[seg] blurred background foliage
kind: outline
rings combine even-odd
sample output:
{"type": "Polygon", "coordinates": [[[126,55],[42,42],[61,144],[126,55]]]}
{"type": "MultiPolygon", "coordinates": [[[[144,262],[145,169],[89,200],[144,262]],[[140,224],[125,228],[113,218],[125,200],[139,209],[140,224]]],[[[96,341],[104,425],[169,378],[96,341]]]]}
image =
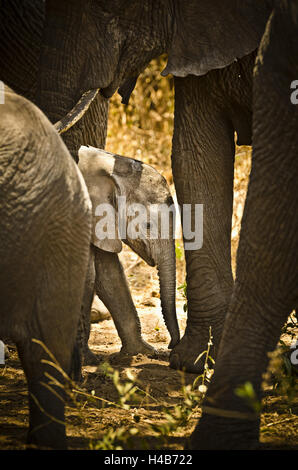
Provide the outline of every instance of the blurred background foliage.
{"type": "Polygon", "coordinates": [[[108,132],[106,148],[109,151],[135,158],[152,165],[166,177],[169,183],[171,183],[170,159],[173,128],[174,102],[173,77],[163,77],[159,74],[165,66],[166,60],[165,55],[153,60],[139,78],[130,99],[129,105],[125,106],[121,102],[121,97],[115,93],[110,103],[108,132]]]}

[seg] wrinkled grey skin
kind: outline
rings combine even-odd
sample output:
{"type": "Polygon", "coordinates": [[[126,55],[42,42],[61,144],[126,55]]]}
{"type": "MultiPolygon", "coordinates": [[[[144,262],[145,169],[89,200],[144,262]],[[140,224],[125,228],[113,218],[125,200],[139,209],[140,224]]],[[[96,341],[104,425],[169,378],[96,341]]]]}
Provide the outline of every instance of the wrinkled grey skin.
{"type": "Polygon", "coordinates": [[[298,139],[297,131],[298,107],[290,102],[291,82],[298,77],[298,62],[296,53],[298,46],[298,0],[284,0],[278,3],[268,24],[258,54],[254,77],[253,159],[237,257],[237,273],[214,374],[204,404],[206,408],[192,437],[190,447],[194,449],[243,449],[256,447],[258,440],[260,420],[246,402],[235,395],[235,388],[250,381],[256,393],[256,399],[261,401],[261,382],[268,363],[268,352],[273,351],[290,312],[297,307],[298,227],[297,207],[298,203],[297,183],[298,179],[298,161],[297,157],[298,139]],[[217,409],[225,410],[228,414],[239,413],[237,418],[231,416],[225,417],[219,415],[217,409]],[[245,414],[251,417],[245,420],[245,414]]]}
{"type": "Polygon", "coordinates": [[[89,285],[87,289],[84,309],[86,313],[84,323],[85,338],[84,345],[86,362],[93,358],[88,346],[90,323],[90,295],[92,300],[93,286],[95,281],[95,292],[104,303],[111,314],[122,342],[122,352],[133,354],[142,353],[153,353],[155,349],[142,339],[140,322],[130,292],[122,266],[117,255],[122,249],[122,241],[128,245],[151,266],[157,266],[160,282],[160,294],[162,310],[165,322],[171,337],[169,348],[173,348],[178,343],[180,338],[175,306],[176,292],[176,267],[173,219],[173,213],[169,211],[169,238],[161,238],[161,224],[156,225],[151,215],[157,205],[164,205],[168,208],[174,209],[174,203],[165,179],[152,167],[136,160],[109,153],[92,147],[81,147],[79,151],[79,167],[84,177],[91,198],[93,209],[93,219],[91,265],[89,269],[89,285]],[[133,238],[128,229],[129,223],[136,218],[128,215],[124,216],[123,221],[126,228],[127,236],[123,238],[118,222],[119,204],[121,200],[116,198],[125,198],[127,211],[132,204],[141,204],[144,209],[147,221],[143,220],[139,228],[143,238],[133,238]],[[115,212],[115,233],[113,238],[98,239],[95,232],[96,224],[100,219],[95,213],[96,208],[101,204],[109,204],[115,212]],[[156,238],[152,238],[149,233],[156,227],[156,238]]]}
{"type": "MultiPolygon", "coordinates": [[[[18,93],[35,103],[50,119],[54,123],[64,116],[58,113],[53,116],[44,102],[55,102],[55,109],[59,104],[60,98],[57,93],[55,84],[52,96],[47,96],[46,100],[42,99],[39,82],[42,71],[41,57],[45,20],[45,2],[40,0],[2,0],[0,10],[0,79],[6,83],[18,93]]],[[[106,137],[108,110],[108,100],[98,95],[82,119],[61,136],[73,157],[77,162],[77,153],[80,146],[90,144],[104,149],[106,137]]],[[[64,98],[70,110],[80,97],[80,91],[72,85],[80,78],[75,78],[63,79],[64,98]]],[[[81,71],[71,67],[69,73],[74,76],[81,71]]],[[[50,77],[56,81],[56,77],[50,77]]]]}
{"type": "Polygon", "coordinates": [[[206,347],[211,325],[214,344],[212,356],[216,355],[233,284],[231,265],[231,226],[233,191],[234,132],[237,131],[239,144],[251,144],[252,92],[252,76],[255,54],[269,14],[271,1],[239,0],[147,0],[141,1],[105,0],[48,0],[44,41],[41,57],[41,73],[39,85],[40,104],[53,122],[67,113],[78,95],[89,89],[100,88],[103,95],[109,98],[123,82],[122,93],[127,99],[137,76],[148,64],[151,59],[167,51],[169,59],[165,74],[172,73],[175,77],[175,121],[172,152],[173,173],[179,204],[204,203],[204,240],[202,249],[186,252],[187,274],[188,320],[184,337],[171,353],[171,366],[192,371],[201,371],[202,361],[193,362],[206,347]],[[72,100],[69,93],[70,86],[73,90],[72,100]]]}
{"type": "Polygon", "coordinates": [[[29,395],[29,425],[28,444],[42,448],[66,448],[64,416],[64,401],[61,388],[51,385],[54,391],[47,388],[51,381],[45,374],[49,374],[62,384],[63,376],[54,368],[40,361],[51,359],[40,344],[34,343],[33,339],[41,341],[54,356],[66,373],[79,374],[79,365],[74,349],[77,327],[79,320],[89,254],[91,227],[91,203],[83,178],[61,139],[43,113],[31,103],[5,87],[5,104],[0,104],[0,239],[0,295],[1,299],[0,322],[0,338],[9,337],[16,343],[20,359],[27,379],[29,395]]]}

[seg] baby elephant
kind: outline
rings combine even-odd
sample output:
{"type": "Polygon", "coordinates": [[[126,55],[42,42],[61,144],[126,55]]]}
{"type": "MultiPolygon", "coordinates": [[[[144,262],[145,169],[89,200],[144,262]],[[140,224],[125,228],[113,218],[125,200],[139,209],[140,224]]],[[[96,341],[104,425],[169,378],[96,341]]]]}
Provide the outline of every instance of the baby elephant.
{"type": "Polygon", "coordinates": [[[29,426],[28,443],[39,448],[66,448],[64,416],[64,400],[61,388],[55,384],[64,382],[60,371],[46,362],[56,360],[64,371],[69,374],[73,365],[73,354],[89,257],[91,228],[91,203],[83,178],[61,139],[48,120],[37,107],[5,86],[4,104],[0,104],[0,294],[1,301],[0,316],[0,338],[9,337],[16,343],[20,359],[27,379],[29,396],[29,426]]]}
{"type": "Polygon", "coordinates": [[[163,316],[171,338],[169,348],[173,348],[179,341],[179,329],[176,314],[175,298],[176,286],[176,265],[174,235],[174,204],[166,180],[152,167],[139,161],[113,154],[91,147],[81,147],[79,151],[79,166],[86,181],[93,207],[93,220],[91,254],[91,262],[89,272],[89,293],[86,294],[84,327],[85,331],[85,362],[92,362],[93,356],[87,345],[90,331],[90,309],[94,291],[94,277],[95,279],[95,292],[110,311],[122,343],[122,351],[131,354],[155,352],[153,348],[142,339],[140,323],[127,283],[125,275],[117,254],[122,250],[122,241],[130,247],[151,266],[157,266],[160,283],[160,297],[163,316]],[[108,228],[107,233],[102,229],[108,228]]]}

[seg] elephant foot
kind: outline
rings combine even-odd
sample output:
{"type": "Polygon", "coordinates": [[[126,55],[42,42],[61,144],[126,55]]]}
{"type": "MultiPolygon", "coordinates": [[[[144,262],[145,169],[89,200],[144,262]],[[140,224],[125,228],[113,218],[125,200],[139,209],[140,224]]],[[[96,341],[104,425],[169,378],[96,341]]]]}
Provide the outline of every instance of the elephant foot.
{"type": "Polygon", "coordinates": [[[156,356],[158,353],[156,349],[152,346],[140,338],[132,343],[124,345],[121,349],[121,354],[125,354],[133,356],[134,355],[141,354],[148,355],[152,355],[156,356]]]}
{"type": "Polygon", "coordinates": [[[186,445],[188,450],[253,450],[258,448],[259,444],[259,420],[251,421],[241,419],[227,418],[220,416],[205,414],[203,414],[195,430],[186,445]],[[215,435],[217,439],[213,439],[215,435]]]}
{"type": "Polygon", "coordinates": [[[90,315],[90,319],[91,323],[97,323],[102,321],[111,319],[111,316],[109,312],[105,307],[104,304],[101,308],[93,307],[92,307],[90,315]]]}
{"type": "MultiPolygon", "coordinates": [[[[205,326],[200,329],[200,333],[196,334],[191,334],[186,331],[183,337],[176,347],[174,347],[170,354],[170,367],[174,369],[186,371],[185,372],[201,374],[204,369],[208,347],[209,349],[209,355],[214,361],[216,356],[216,352],[218,348],[223,327],[222,323],[222,327],[212,328],[211,326],[211,331],[212,339],[211,337],[212,345],[208,346],[210,339],[210,327],[205,326]]],[[[209,368],[213,365],[209,363],[209,368]]]]}
{"type": "Polygon", "coordinates": [[[91,365],[97,365],[101,362],[100,361],[99,357],[92,352],[89,348],[89,347],[84,350],[83,359],[83,364],[84,366],[91,365]]]}

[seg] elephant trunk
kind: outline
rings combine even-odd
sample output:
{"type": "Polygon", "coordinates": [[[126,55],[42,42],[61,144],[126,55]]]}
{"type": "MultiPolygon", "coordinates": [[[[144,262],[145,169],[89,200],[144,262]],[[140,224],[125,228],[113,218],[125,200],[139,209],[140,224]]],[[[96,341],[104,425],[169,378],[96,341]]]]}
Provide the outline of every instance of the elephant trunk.
{"type": "Polygon", "coordinates": [[[166,325],[171,337],[171,341],[168,348],[171,349],[180,341],[180,335],[176,312],[176,273],[175,252],[175,248],[173,245],[173,252],[168,258],[157,261],[157,266],[160,285],[160,295],[162,312],[166,325]]]}

